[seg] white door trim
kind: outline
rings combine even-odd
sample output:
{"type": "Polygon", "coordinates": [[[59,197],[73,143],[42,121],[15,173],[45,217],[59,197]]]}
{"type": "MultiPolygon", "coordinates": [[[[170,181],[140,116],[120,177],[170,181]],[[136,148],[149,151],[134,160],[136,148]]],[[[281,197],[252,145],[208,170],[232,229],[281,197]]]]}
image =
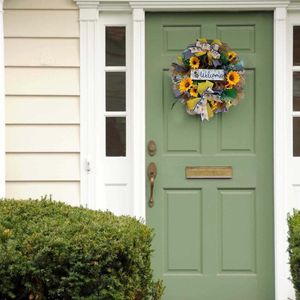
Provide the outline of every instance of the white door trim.
{"type": "Polygon", "coordinates": [[[288,128],[287,125],[288,119],[286,118],[287,114],[287,106],[281,103],[288,103],[287,94],[287,62],[287,46],[286,42],[287,28],[287,9],[282,7],[274,9],[274,46],[273,44],[274,54],[273,97],[273,126],[274,176],[274,244],[275,266],[275,282],[276,300],[287,299],[294,299],[294,295],[292,294],[291,283],[288,279],[290,277],[289,270],[287,247],[288,249],[287,236],[288,227],[287,224],[287,191],[288,187],[287,176],[288,172],[287,167],[288,156],[287,145],[285,141],[288,128]]]}
{"type": "Polygon", "coordinates": [[[134,215],[138,216],[145,219],[146,208],[145,191],[145,115],[145,12],[143,8],[133,9],[133,83],[139,83],[132,87],[133,89],[133,128],[133,155],[134,159],[133,164],[133,191],[134,211],[134,215]]]}
{"type": "MultiPolygon", "coordinates": [[[[218,0],[209,1],[199,0],[166,0],[162,1],[158,0],[150,1],[139,0],[133,1],[106,1],[92,0],[74,0],[79,5],[81,18],[81,26],[85,27],[86,17],[82,19],[82,15],[98,16],[99,10],[108,11],[132,11],[133,31],[133,84],[137,83],[133,86],[133,122],[134,126],[133,135],[133,151],[134,163],[133,167],[134,189],[133,193],[134,209],[134,215],[145,218],[145,205],[146,201],[144,184],[146,179],[145,170],[145,41],[145,11],[203,11],[262,10],[274,11],[274,71],[273,75],[274,110],[274,219],[275,287],[276,300],[281,300],[295,297],[291,293],[291,285],[289,279],[289,272],[287,251],[287,227],[286,220],[288,208],[286,202],[287,194],[287,184],[286,180],[288,155],[284,137],[288,128],[286,116],[282,103],[287,102],[287,70],[284,63],[287,59],[287,46],[286,42],[287,22],[287,14],[289,7],[294,10],[298,7],[295,1],[283,0],[239,0],[230,1],[218,0]]],[[[88,102],[93,103],[94,98],[87,95],[88,86],[92,88],[95,82],[88,79],[96,72],[91,65],[95,59],[95,54],[87,58],[87,41],[91,48],[97,41],[89,42],[88,38],[97,39],[94,29],[90,26],[81,31],[81,55],[85,58],[81,60],[81,101],[82,105],[81,126],[86,123],[88,115],[85,111],[88,102]]],[[[87,184],[89,178],[83,167],[81,174],[82,182],[82,190],[81,195],[82,199],[91,199],[93,195],[93,184],[87,184]]],[[[82,167],[87,159],[92,161],[92,169],[95,161],[89,158],[86,148],[91,141],[88,141],[88,133],[86,128],[82,131],[81,142],[82,147],[81,157],[82,167]]]]}
{"type": "Polygon", "coordinates": [[[290,0],[252,0],[230,0],[232,1],[224,0],[186,0],[188,1],[180,0],[134,0],[129,2],[132,8],[142,8],[147,11],[195,11],[195,9],[202,11],[222,11],[251,10],[273,10],[280,7],[286,7],[290,4],[290,0]]]}
{"type": "Polygon", "coordinates": [[[99,15],[97,3],[91,3],[80,6],[80,89],[80,204],[86,207],[93,207],[93,201],[96,196],[95,180],[96,172],[95,142],[93,139],[93,133],[95,132],[94,123],[95,125],[94,117],[96,93],[96,86],[97,70],[95,67],[97,61],[96,56],[96,51],[98,50],[98,46],[97,42],[99,34],[98,29],[98,23],[99,15]]]}
{"type": "Polygon", "coordinates": [[[0,198],[5,197],[5,93],[4,89],[5,85],[4,74],[4,42],[3,19],[3,1],[5,0],[0,0],[0,198]]]}

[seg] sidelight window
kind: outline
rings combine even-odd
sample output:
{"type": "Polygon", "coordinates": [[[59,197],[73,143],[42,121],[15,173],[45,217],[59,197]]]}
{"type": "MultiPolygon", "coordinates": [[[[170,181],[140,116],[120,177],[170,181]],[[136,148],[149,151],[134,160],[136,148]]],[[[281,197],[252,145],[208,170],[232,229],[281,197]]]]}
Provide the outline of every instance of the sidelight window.
{"type": "Polygon", "coordinates": [[[106,128],[106,156],[126,156],[126,26],[106,26],[105,31],[105,39],[106,43],[105,56],[105,77],[106,95],[105,116],[106,120],[105,124],[106,128]]]}
{"type": "Polygon", "coordinates": [[[300,26],[294,26],[293,29],[293,156],[300,156],[300,26]]]}
{"type": "Polygon", "coordinates": [[[94,207],[103,210],[109,210],[117,214],[132,214],[133,209],[132,200],[132,175],[131,171],[132,159],[132,147],[131,104],[131,40],[132,42],[131,14],[119,13],[101,12],[99,15],[99,33],[96,51],[98,59],[96,71],[98,75],[97,84],[97,93],[95,109],[95,133],[94,138],[96,146],[95,157],[97,168],[95,179],[96,198],[94,207]]]}

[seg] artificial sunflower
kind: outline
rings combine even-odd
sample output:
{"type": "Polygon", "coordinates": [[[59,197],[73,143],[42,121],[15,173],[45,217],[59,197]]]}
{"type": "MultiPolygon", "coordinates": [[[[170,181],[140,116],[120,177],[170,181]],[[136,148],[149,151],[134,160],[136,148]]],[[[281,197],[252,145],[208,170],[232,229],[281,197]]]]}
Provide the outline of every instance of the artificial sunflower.
{"type": "Polygon", "coordinates": [[[235,60],[237,56],[237,53],[233,51],[229,51],[227,54],[227,55],[229,62],[231,62],[235,60]]]}
{"type": "Polygon", "coordinates": [[[191,87],[189,92],[192,97],[197,97],[198,95],[198,85],[192,85],[192,87],[191,87]]]}
{"type": "Polygon", "coordinates": [[[190,67],[194,69],[195,69],[199,68],[200,61],[197,57],[193,56],[192,56],[189,61],[190,67]]]}
{"type": "Polygon", "coordinates": [[[226,75],[226,79],[229,85],[233,86],[237,84],[240,80],[240,75],[235,71],[231,71],[226,75]]]}
{"type": "Polygon", "coordinates": [[[181,93],[183,93],[189,90],[191,87],[193,83],[192,79],[189,77],[185,77],[187,78],[183,78],[180,83],[179,85],[179,89],[181,93]]]}

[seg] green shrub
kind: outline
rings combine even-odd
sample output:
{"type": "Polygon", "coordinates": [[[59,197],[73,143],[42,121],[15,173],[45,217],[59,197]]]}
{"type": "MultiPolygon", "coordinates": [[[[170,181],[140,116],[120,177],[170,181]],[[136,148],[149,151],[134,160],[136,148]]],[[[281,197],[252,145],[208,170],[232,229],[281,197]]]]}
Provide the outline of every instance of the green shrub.
{"type": "Polygon", "coordinates": [[[126,216],[116,217],[112,213],[96,211],[76,207],[72,207],[62,203],[45,200],[28,200],[24,201],[14,200],[1,200],[0,205],[0,299],[110,299],[119,300],[132,299],[136,300],[145,299],[160,299],[163,292],[162,282],[153,282],[150,262],[151,252],[152,230],[137,220],[126,216]]]}
{"type": "Polygon", "coordinates": [[[289,237],[288,239],[289,243],[289,247],[290,267],[292,277],[292,281],[296,292],[296,300],[300,300],[300,211],[295,210],[293,215],[288,216],[289,233],[289,237]]]}

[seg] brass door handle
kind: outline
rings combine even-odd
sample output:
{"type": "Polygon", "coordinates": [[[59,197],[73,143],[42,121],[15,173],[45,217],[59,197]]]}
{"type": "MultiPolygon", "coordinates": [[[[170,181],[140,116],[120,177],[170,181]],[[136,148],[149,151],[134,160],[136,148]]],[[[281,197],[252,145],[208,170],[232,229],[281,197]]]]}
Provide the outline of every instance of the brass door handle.
{"type": "Polygon", "coordinates": [[[153,197],[154,191],[154,187],[155,179],[157,175],[157,168],[155,163],[153,162],[151,162],[148,167],[148,176],[150,183],[150,194],[149,203],[149,207],[153,207],[154,205],[154,195],[153,197]]]}

